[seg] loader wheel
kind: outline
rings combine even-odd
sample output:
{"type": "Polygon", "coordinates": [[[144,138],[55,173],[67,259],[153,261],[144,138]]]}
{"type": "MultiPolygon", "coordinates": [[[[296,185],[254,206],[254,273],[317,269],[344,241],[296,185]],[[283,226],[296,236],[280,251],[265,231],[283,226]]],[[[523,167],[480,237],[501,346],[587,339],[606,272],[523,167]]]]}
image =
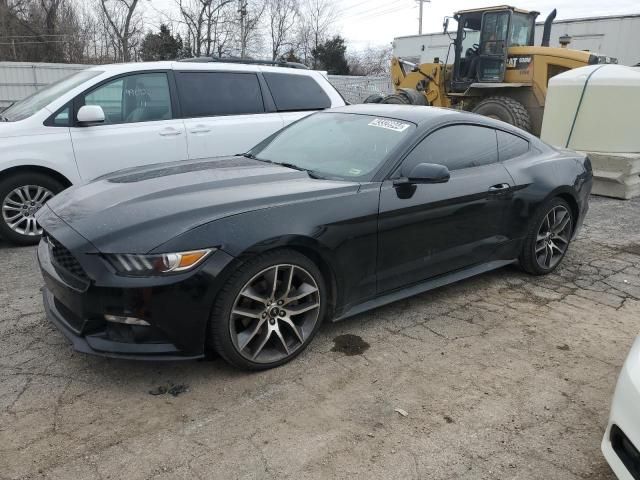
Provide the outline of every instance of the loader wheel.
{"type": "Polygon", "coordinates": [[[503,121],[529,132],[531,131],[531,123],[529,114],[523,104],[513,98],[502,96],[493,96],[485,99],[478,103],[472,112],[503,121]]]}
{"type": "Polygon", "coordinates": [[[387,96],[379,103],[386,104],[394,104],[415,105],[428,106],[429,103],[425,95],[414,89],[404,88],[399,90],[395,93],[387,96]]]}
{"type": "Polygon", "coordinates": [[[384,98],[384,95],[377,93],[375,93],[370,95],[365,99],[363,103],[368,104],[373,103],[377,104],[382,102],[384,98]]]}

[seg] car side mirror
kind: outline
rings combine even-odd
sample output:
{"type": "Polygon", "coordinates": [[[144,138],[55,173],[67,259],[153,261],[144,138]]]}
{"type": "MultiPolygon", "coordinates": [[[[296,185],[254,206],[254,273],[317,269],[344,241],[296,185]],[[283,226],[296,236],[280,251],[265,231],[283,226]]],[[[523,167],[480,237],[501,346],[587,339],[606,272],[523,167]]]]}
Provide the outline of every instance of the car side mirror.
{"type": "Polygon", "coordinates": [[[421,163],[414,166],[407,178],[408,182],[414,184],[425,184],[444,183],[449,181],[450,177],[450,172],[446,166],[438,164],[425,163],[421,163]]]}
{"type": "Polygon", "coordinates": [[[448,33],[449,19],[449,17],[445,17],[443,23],[443,33],[446,34],[448,33]]]}
{"type": "Polygon", "coordinates": [[[103,110],[101,106],[95,105],[86,105],[79,108],[77,115],[77,121],[83,126],[90,126],[90,125],[103,123],[105,120],[105,115],[103,110]]]}

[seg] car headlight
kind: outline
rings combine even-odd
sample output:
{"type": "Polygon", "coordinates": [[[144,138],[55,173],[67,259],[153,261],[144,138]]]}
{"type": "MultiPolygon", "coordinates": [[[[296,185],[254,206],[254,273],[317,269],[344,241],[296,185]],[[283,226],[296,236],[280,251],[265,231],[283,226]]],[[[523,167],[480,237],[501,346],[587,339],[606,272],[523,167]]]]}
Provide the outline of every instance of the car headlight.
{"type": "Polygon", "coordinates": [[[206,257],[212,253],[216,249],[204,249],[193,251],[170,253],[141,255],[139,254],[109,254],[105,255],[110,264],[116,269],[119,274],[130,276],[146,276],[185,272],[194,268],[203,261],[206,257]]]}

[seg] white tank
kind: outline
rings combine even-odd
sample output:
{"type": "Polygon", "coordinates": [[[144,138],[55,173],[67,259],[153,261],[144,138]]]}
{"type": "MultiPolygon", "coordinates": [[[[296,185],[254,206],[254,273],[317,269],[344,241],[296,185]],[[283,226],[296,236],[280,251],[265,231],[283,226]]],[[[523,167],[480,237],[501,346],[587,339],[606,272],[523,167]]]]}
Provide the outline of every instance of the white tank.
{"type": "Polygon", "coordinates": [[[590,152],[625,153],[640,153],[640,68],[629,67],[620,65],[594,65],[571,70],[553,77],[549,83],[541,134],[541,139],[555,146],[590,152]]]}

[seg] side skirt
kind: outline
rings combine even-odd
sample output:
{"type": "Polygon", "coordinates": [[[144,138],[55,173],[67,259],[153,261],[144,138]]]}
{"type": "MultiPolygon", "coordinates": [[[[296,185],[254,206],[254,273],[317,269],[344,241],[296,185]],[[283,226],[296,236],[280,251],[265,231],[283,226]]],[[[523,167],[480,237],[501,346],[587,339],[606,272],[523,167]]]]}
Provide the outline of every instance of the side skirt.
{"type": "Polygon", "coordinates": [[[517,263],[517,260],[496,260],[446,274],[410,286],[399,290],[394,291],[353,306],[348,310],[332,319],[332,322],[337,322],[375,308],[400,300],[413,296],[447,285],[511,264],[517,263]]]}

